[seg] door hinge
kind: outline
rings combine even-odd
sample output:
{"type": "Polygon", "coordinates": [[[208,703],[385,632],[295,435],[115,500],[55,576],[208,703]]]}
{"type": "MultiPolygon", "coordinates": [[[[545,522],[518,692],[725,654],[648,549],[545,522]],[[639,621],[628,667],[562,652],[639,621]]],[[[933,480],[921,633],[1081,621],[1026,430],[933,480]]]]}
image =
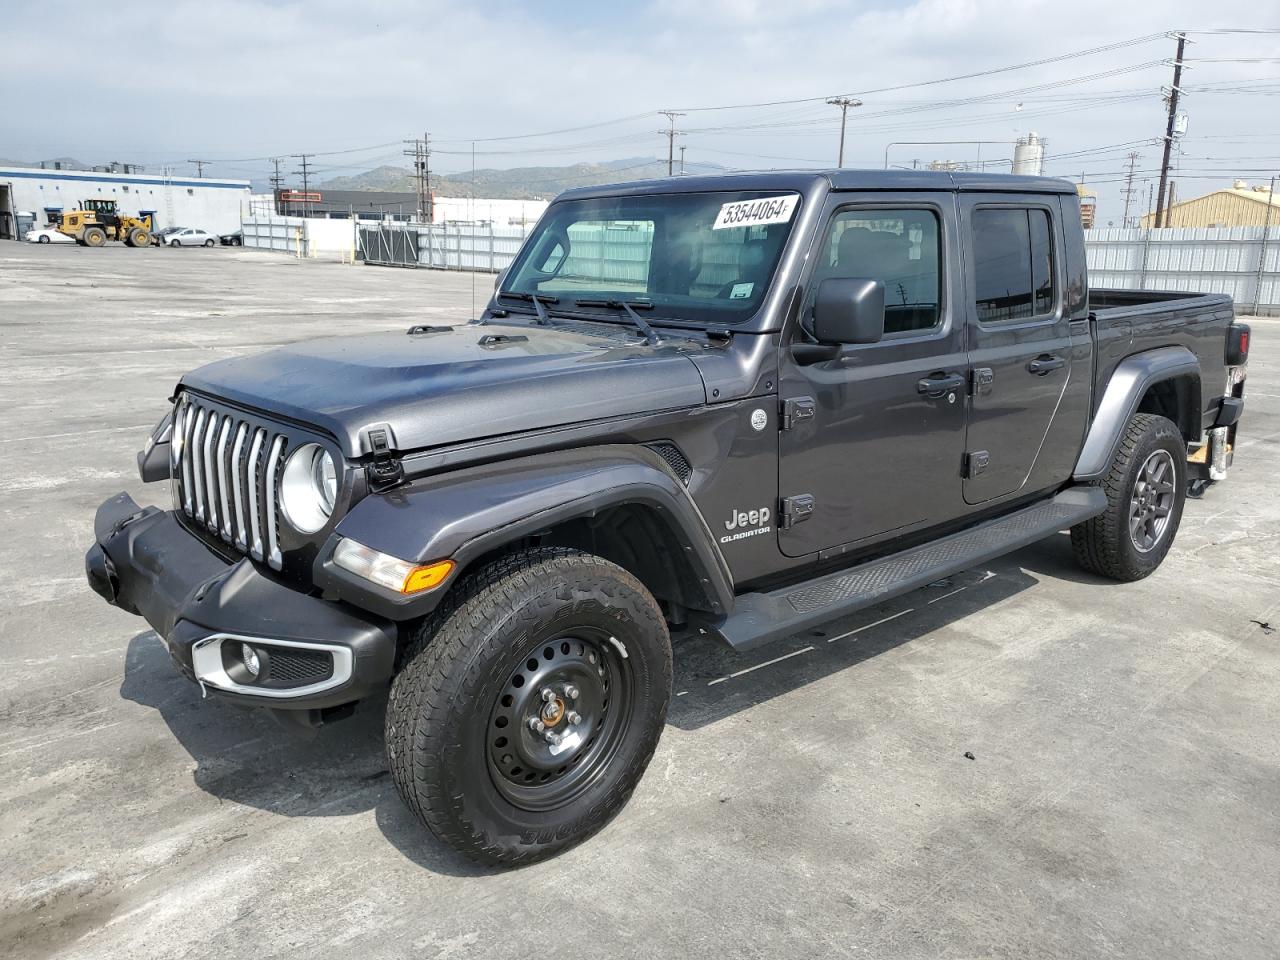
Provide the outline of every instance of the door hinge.
{"type": "Polygon", "coordinates": [[[812,494],[802,494],[781,499],[779,517],[779,527],[783,529],[789,528],[810,518],[815,508],[816,500],[812,494]]]}
{"type": "Polygon", "coordinates": [[[992,368],[974,368],[972,372],[970,391],[970,396],[982,396],[990,392],[994,379],[994,372],[992,368]]]}
{"type": "Polygon", "coordinates": [[[990,460],[989,451],[975,451],[966,453],[965,458],[965,467],[963,476],[967,479],[975,477],[985,471],[989,464],[990,460]]]}
{"type": "Polygon", "coordinates": [[[380,492],[392,488],[403,481],[403,469],[401,463],[393,457],[389,445],[387,429],[369,429],[367,436],[374,457],[367,469],[367,476],[370,489],[374,492],[380,492]]]}
{"type": "Polygon", "coordinates": [[[780,423],[780,430],[790,430],[800,422],[812,419],[815,414],[815,401],[812,397],[801,396],[785,399],[782,404],[780,423]]]}

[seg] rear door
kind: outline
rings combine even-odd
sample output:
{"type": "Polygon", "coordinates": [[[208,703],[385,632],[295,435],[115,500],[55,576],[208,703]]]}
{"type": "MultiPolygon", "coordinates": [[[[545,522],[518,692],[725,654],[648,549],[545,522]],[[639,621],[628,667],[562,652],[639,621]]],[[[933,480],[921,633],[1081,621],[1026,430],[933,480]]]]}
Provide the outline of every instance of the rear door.
{"type": "MultiPolygon", "coordinates": [[[[960,194],[960,206],[968,257],[969,357],[973,379],[963,484],[964,501],[972,505],[1021,493],[1033,493],[1047,482],[1045,466],[1062,451],[1076,449],[1075,439],[1059,435],[1058,427],[1077,432],[1075,399],[1089,391],[1087,323],[1075,330],[1064,304],[1063,279],[1066,274],[1060,204],[1056,195],[960,194]],[[1085,369],[1078,362],[1084,345],[1085,369]]],[[[1058,473],[1056,461],[1047,474],[1058,473]]]]}
{"type": "Polygon", "coordinates": [[[806,363],[801,351],[784,346],[780,359],[780,393],[784,417],[779,437],[780,549],[793,558],[824,551],[829,557],[963,514],[960,472],[965,439],[967,360],[964,344],[965,308],[958,251],[959,235],[954,194],[947,193],[832,195],[804,288],[798,327],[788,332],[791,345],[810,341],[812,309],[818,286],[827,278],[879,279],[886,287],[886,333],[879,343],[845,346],[837,357],[806,363]]]}

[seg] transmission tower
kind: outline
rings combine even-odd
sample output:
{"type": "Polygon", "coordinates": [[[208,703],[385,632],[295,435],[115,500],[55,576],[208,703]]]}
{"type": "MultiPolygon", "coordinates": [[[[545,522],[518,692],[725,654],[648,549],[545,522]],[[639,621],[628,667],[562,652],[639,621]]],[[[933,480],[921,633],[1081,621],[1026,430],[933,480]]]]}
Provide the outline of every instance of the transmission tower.
{"type": "Polygon", "coordinates": [[[1124,204],[1122,220],[1122,226],[1127,228],[1130,224],[1130,211],[1133,198],[1137,191],[1134,185],[1135,169],[1136,163],[1140,158],[1140,153],[1132,152],[1127,155],[1128,165],[1122,192],[1124,199],[1124,204]]]}

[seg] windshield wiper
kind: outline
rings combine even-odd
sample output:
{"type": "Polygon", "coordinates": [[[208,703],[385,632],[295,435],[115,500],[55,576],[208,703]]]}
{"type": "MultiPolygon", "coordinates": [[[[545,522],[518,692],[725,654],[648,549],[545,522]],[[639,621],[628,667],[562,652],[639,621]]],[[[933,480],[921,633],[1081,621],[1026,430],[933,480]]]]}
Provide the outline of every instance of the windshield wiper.
{"type": "Polygon", "coordinates": [[[534,307],[537,318],[536,322],[542,325],[550,325],[549,313],[543,304],[559,304],[559,298],[548,294],[519,292],[503,290],[498,293],[498,297],[506,297],[530,302],[534,307]]]}
{"type": "Polygon", "coordinates": [[[618,299],[576,299],[573,305],[581,307],[600,307],[623,310],[643,336],[648,344],[657,345],[660,341],[660,337],[650,324],[638,314],[636,308],[653,310],[653,303],[649,301],[629,301],[618,299]]]}

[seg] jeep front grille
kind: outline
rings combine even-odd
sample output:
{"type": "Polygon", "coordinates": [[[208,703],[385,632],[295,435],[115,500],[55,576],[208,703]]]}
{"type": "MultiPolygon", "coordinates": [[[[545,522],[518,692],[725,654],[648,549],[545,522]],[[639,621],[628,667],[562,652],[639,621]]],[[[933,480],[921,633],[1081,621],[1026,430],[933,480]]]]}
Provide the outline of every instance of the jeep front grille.
{"type": "Polygon", "coordinates": [[[278,570],[282,568],[279,525],[278,478],[289,437],[267,421],[259,421],[186,394],[178,402],[178,425],[182,438],[179,459],[170,465],[183,512],[193,521],[232,546],[278,570]]]}

